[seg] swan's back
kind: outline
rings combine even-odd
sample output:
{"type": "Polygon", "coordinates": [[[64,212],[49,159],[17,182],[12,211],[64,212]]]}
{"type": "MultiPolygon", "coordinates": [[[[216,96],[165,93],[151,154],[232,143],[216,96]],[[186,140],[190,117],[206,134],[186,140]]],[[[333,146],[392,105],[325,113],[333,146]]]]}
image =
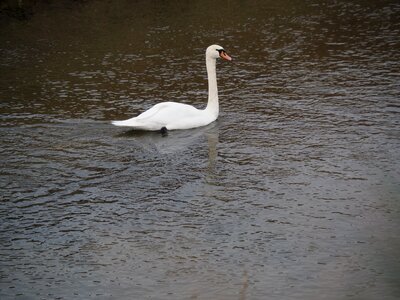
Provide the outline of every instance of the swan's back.
{"type": "Polygon", "coordinates": [[[168,130],[182,128],[189,128],[201,126],[205,123],[206,118],[204,110],[200,110],[190,105],[173,102],[164,102],[155,105],[148,110],[142,113],[138,116],[124,121],[114,121],[112,125],[130,127],[142,130],[159,130],[164,127],[168,129],[168,130]]]}

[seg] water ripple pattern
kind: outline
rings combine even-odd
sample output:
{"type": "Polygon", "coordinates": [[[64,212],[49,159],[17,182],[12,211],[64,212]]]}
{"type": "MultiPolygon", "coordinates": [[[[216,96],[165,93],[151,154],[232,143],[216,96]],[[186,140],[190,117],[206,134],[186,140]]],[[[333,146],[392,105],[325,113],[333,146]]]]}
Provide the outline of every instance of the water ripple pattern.
{"type": "Polygon", "coordinates": [[[400,211],[400,4],[396,1],[247,1],[229,0],[222,2],[205,0],[196,2],[162,1],[91,1],[36,5],[27,21],[1,18],[0,35],[0,159],[0,299],[363,299],[398,299],[400,295],[399,229],[400,211]],[[211,43],[222,44],[233,58],[231,63],[219,62],[217,67],[221,112],[218,121],[203,128],[171,132],[165,138],[158,133],[135,132],[111,126],[110,121],[131,117],[161,101],[178,101],[204,108],[207,97],[207,87],[204,52],[211,43]]]}

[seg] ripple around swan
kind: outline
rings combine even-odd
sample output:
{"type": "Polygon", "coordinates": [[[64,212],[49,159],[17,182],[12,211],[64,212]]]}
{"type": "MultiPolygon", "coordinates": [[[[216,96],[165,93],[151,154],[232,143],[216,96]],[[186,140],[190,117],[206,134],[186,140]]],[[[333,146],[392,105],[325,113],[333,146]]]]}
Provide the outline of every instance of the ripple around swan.
{"type": "Polygon", "coordinates": [[[305,299],[372,298],[398,299],[398,261],[399,179],[399,90],[399,4],[394,1],[365,1],[361,3],[316,1],[300,5],[294,1],[229,1],[222,6],[213,1],[203,0],[198,3],[137,1],[133,11],[131,1],[87,1],[83,4],[70,4],[67,15],[61,6],[37,11],[31,20],[6,22],[0,28],[1,165],[0,172],[0,298],[61,299],[81,298],[156,299],[305,299]],[[203,48],[216,41],[224,46],[233,57],[233,62],[218,62],[218,77],[221,111],[218,121],[206,127],[185,131],[172,131],[164,138],[158,133],[135,132],[110,126],[110,121],[130,117],[160,101],[171,100],[188,103],[200,107],[205,105],[207,84],[203,48]]]}

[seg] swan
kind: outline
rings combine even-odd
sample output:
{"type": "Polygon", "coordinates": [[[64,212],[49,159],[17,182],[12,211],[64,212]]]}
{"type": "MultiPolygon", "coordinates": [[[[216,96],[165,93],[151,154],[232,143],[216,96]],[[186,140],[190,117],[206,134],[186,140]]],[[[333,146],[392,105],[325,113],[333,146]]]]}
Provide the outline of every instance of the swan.
{"type": "Polygon", "coordinates": [[[207,125],[211,123],[217,119],[219,112],[218,92],[217,88],[216,69],[216,61],[219,57],[231,62],[232,59],[220,45],[211,45],[206,50],[206,64],[208,79],[208,102],[205,109],[198,109],[190,105],[176,102],[165,102],[159,103],[135,117],[126,120],[118,121],[112,121],[112,125],[130,127],[137,130],[156,131],[160,130],[165,133],[168,130],[187,129],[199,127],[207,125]]]}

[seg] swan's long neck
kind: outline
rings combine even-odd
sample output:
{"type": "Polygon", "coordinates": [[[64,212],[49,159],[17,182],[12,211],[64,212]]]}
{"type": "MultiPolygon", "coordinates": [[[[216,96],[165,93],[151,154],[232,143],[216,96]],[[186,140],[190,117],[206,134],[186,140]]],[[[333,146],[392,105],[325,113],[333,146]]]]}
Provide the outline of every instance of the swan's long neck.
{"type": "Polygon", "coordinates": [[[208,57],[206,57],[206,64],[208,79],[208,101],[207,106],[205,110],[217,118],[219,113],[218,91],[217,88],[216,67],[216,59],[208,57]]]}

